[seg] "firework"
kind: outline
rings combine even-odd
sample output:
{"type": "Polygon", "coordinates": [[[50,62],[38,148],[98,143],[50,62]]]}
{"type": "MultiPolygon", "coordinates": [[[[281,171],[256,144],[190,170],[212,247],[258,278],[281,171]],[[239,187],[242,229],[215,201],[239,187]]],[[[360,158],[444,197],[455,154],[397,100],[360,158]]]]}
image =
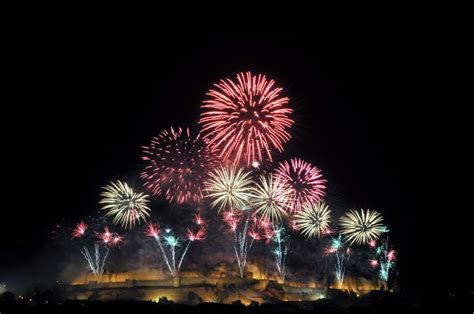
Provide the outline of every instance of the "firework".
{"type": "Polygon", "coordinates": [[[286,232],[285,228],[280,225],[274,229],[273,234],[272,240],[274,244],[272,250],[272,254],[274,255],[277,268],[279,274],[282,281],[284,281],[286,276],[286,267],[285,262],[287,254],[289,250],[290,244],[290,236],[286,232]]]}
{"type": "Polygon", "coordinates": [[[208,170],[215,166],[215,159],[214,155],[199,135],[196,137],[191,136],[189,129],[179,129],[170,128],[170,130],[164,130],[158,136],[153,138],[149,146],[143,146],[143,159],[147,164],[140,177],[145,179],[145,187],[151,191],[154,195],[163,195],[170,203],[175,202],[178,204],[202,201],[204,184],[208,170]]]}
{"type": "Polygon", "coordinates": [[[266,219],[260,219],[249,211],[244,212],[232,209],[227,211],[223,212],[223,220],[228,226],[230,231],[234,236],[234,250],[236,257],[239,271],[241,278],[243,278],[245,269],[247,262],[247,257],[249,252],[253,245],[253,243],[267,237],[270,233],[270,225],[266,219]]]}
{"type": "Polygon", "coordinates": [[[153,238],[158,245],[161,253],[164,259],[168,269],[172,277],[178,277],[181,266],[191,243],[197,241],[201,241],[205,239],[206,233],[205,229],[201,226],[199,230],[195,232],[188,228],[186,234],[188,242],[178,261],[177,260],[177,250],[181,245],[182,239],[174,234],[171,229],[165,229],[163,234],[158,223],[149,222],[145,232],[146,235],[153,238]]]}
{"type": "Polygon", "coordinates": [[[351,255],[351,251],[349,247],[345,247],[343,242],[340,233],[337,237],[333,237],[330,242],[330,245],[324,248],[324,256],[330,256],[330,255],[335,257],[335,272],[339,287],[342,288],[343,283],[344,281],[346,266],[349,260],[351,255]]]}
{"type": "MultiPolygon", "coordinates": [[[[110,247],[115,247],[119,245],[123,242],[123,237],[115,233],[110,231],[108,227],[104,227],[104,232],[96,232],[95,235],[99,241],[95,241],[93,248],[92,254],[87,245],[85,243],[81,249],[81,253],[85,259],[89,267],[96,278],[99,282],[103,274],[106,261],[110,251],[110,247]]],[[[73,238],[83,238],[88,227],[85,223],[81,221],[74,230],[73,234],[73,238]]]]}
{"type": "Polygon", "coordinates": [[[206,185],[207,196],[212,200],[211,205],[213,207],[217,207],[219,212],[223,209],[242,209],[240,210],[248,209],[249,201],[251,194],[251,182],[250,173],[241,168],[231,167],[220,167],[216,169],[210,174],[210,178],[206,185]]]}
{"type": "Polygon", "coordinates": [[[291,191],[287,185],[286,185],[277,177],[271,175],[269,176],[261,176],[259,181],[252,189],[252,199],[251,203],[253,208],[255,209],[255,213],[260,215],[263,218],[269,219],[272,222],[279,223],[283,217],[288,215],[287,211],[290,209],[290,197],[291,191]]]}
{"type": "Polygon", "coordinates": [[[206,226],[206,221],[200,216],[201,215],[197,213],[197,214],[194,215],[194,217],[193,222],[197,225],[202,227],[206,226]]]}
{"type": "Polygon", "coordinates": [[[294,217],[297,228],[303,235],[309,238],[316,237],[320,238],[322,235],[326,235],[330,232],[329,223],[330,225],[331,212],[327,205],[323,202],[318,202],[313,204],[306,204],[303,206],[301,211],[297,213],[294,217]]]}
{"type": "Polygon", "coordinates": [[[358,244],[365,244],[378,238],[385,228],[382,225],[383,217],[377,211],[369,210],[365,211],[362,209],[359,211],[351,210],[343,216],[340,220],[341,233],[344,237],[344,241],[349,242],[351,245],[355,243],[358,244]]]}
{"type": "Polygon", "coordinates": [[[103,192],[101,194],[102,199],[98,202],[102,204],[102,210],[106,211],[106,216],[113,216],[113,223],[121,226],[124,228],[131,228],[138,222],[145,221],[150,214],[148,195],[141,193],[136,193],[127,183],[119,181],[111,182],[103,188],[103,192]]]}
{"type": "Polygon", "coordinates": [[[199,122],[202,126],[202,133],[214,150],[219,150],[219,157],[223,160],[228,160],[235,165],[248,165],[260,162],[266,159],[272,161],[272,150],[283,151],[283,146],[291,137],[288,131],[294,122],[290,117],[293,110],[287,107],[289,99],[281,96],[282,88],[276,87],[274,80],[267,80],[266,75],[254,75],[248,72],[237,74],[237,82],[230,79],[222,80],[211,89],[207,94],[210,98],[204,101],[201,107],[205,110],[202,114],[199,122]]]}
{"type": "Polygon", "coordinates": [[[291,188],[292,193],[291,200],[291,208],[292,212],[298,212],[306,202],[310,204],[320,201],[325,196],[326,181],[322,177],[321,171],[318,168],[303,160],[298,158],[293,158],[288,161],[281,162],[278,166],[276,170],[277,175],[291,188]]]}
{"type": "Polygon", "coordinates": [[[86,231],[88,227],[88,225],[82,221],[81,222],[77,224],[73,231],[72,236],[72,238],[79,238],[84,236],[86,231]]]}
{"type": "Polygon", "coordinates": [[[380,245],[372,247],[374,250],[374,258],[369,261],[372,268],[377,269],[378,267],[378,273],[379,277],[382,282],[385,289],[388,289],[388,280],[390,272],[394,270],[396,265],[397,253],[393,248],[390,248],[388,236],[380,241],[380,245]]]}

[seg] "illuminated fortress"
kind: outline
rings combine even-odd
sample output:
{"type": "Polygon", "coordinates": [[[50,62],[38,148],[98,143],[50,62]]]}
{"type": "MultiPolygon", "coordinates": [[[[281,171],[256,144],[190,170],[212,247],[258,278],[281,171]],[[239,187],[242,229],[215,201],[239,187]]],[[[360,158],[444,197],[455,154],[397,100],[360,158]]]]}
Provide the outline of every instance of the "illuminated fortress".
{"type": "MultiPolygon", "coordinates": [[[[66,286],[65,291],[68,297],[72,299],[95,299],[106,300],[119,299],[152,300],[157,301],[163,297],[178,303],[193,304],[204,302],[214,302],[231,303],[238,300],[247,305],[252,302],[265,303],[284,301],[312,301],[326,297],[328,289],[337,288],[330,285],[324,285],[313,280],[285,280],[284,282],[261,273],[256,265],[249,265],[248,270],[243,278],[229,273],[226,269],[225,265],[221,264],[214,271],[203,273],[196,271],[182,271],[178,277],[170,277],[164,272],[154,269],[141,269],[120,273],[110,273],[104,274],[99,282],[92,274],[84,274],[66,286]]],[[[375,283],[348,276],[342,290],[350,291],[357,295],[361,295],[378,288],[375,283]]]]}

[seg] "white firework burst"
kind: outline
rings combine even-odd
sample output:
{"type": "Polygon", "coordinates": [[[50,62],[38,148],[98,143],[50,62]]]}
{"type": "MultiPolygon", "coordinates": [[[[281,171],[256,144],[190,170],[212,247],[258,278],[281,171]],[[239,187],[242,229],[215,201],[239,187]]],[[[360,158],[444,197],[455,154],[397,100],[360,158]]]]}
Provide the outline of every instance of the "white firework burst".
{"type": "Polygon", "coordinates": [[[292,191],[285,183],[276,176],[271,175],[269,176],[261,176],[259,182],[252,189],[252,206],[261,217],[268,219],[272,222],[277,223],[281,221],[285,215],[286,217],[290,209],[291,203],[290,204],[292,191]]]}
{"type": "Polygon", "coordinates": [[[115,182],[111,182],[103,188],[103,192],[99,195],[103,198],[98,203],[103,205],[101,209],[106,211],[105,216],[113,216],[113,224],[120,225],[124,228],[131,228],[138,222],[145,221],[150,215],[150,209],[148,206],[149,201],[147,194],[134,192],[132,188],[126,183],[118,180],[115,182]]]}
{"type": "Polygon", "coordinates": [[[323,233],[327,230],[329,230],[330,224],[331,215],[331,211],[328,206],[323,202],[312,203],[314,204],[307,203],[302,207],[301,211],[294,215],[295,219],[296,228],[300,230],[301,234],[309,238],[316,237],[320,238],[323,233]]]}
{"type": "Polygon", "coordinates": [[[359,211],[351,210],[343,216],[340,220],[341,233],[344,237],[344,242],[350,242],[351,245],[355,243],[358,244],[365,244],[379,237],[383,230],[383,218],[379,212],[369,209],[365,211],[362,209],[359,211]]]}
{"type": "Polygon", "coordinates": [[[243,168],[237,168],[233,166],[226,167],[220,167],[216,169],[210,174],[210,178],[207,182],[205,191],[208,192],[206,196],[212,200],[211,205],[213,207],[217,207],[219,212],[223,209],[238,209],[243,210],[248,209],[249,201],[251,194],[251,181],[250,172],[245,171],[243,168]]]}

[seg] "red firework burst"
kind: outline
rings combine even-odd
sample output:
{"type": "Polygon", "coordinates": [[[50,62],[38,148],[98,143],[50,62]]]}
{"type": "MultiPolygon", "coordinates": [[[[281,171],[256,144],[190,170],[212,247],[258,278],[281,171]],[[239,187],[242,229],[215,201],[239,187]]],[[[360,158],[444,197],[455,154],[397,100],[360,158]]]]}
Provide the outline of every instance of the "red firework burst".
{"type": "Polygon", "coordinates": [[[143,146],[143,160],[148,163],[141,175],[141,178],[145,179],[145,187],[149,189],[155,195],[163,195],[170,203],[175,202],[179,204],[191,202],[199,202],[203,196],[202,192],[208,170],[215,165],[215,160],[214,155],[198,134],[197,138],[190,135],[189,129],[176,129],[171,128],[161,132],[158,136],[153,138],[149,146],[143,146]]]}
{"type": "Polygon", "coordinates": [[[189,241],[201,241],[205,239],[206,233],[205,229],[203,228],[199,229],[196,233],[193,233],[191,229],[188,228],[187,230],[186,237],[187,237],[189,241]]]}
{"type": "Polygon", "coordinates": [[[161,234],[161,230],[158,224],[159,223],[155,223],[149,222],[146,229],[145,234],[150,237],[152,237],[156,239],[159,238],[160,234],[161,234]]]}
{"type": "Polygon", "coordinates": [[[112,247],[118,246],[120,244],[124,241],[124,238],[116,233],[115,232],[111,232],[107,226],[104,228],[104,232],[97,232],[96,235],[99,240],[105,245],[112,247]]]}
{"type": "Polygon", "coordinates": [[[312,203],[320,201],[324,197],[326,180],[322,179],[321,171],[318,168],[303,160],[298,158],[292,158],[289,162],[287,161],[280,163],[276,171],[279,176],[292,188],[292,195],[291,200],[292,204],[291,208],[292,212],[298,212],[304,203],[312,203]]]}
{"type": "Polygon", "coordinates": [[[72,236],[72,238],[79,238],[83,236],[88,228],[88,225],[82,221],[81,222],[77,224],[73,231],[72,236]]]}
{"type": "Polygon", "coordinates": [[[231,162],[235,165],[242,164],[246,165],[257,164],[265,159],[272,160],[271,150],[275,149],[279,152],[283,152],[283,146],[291,137],[288,130],[294,122],[290,117],[293,110],[287,107],[289,98],[280,96],[282,88],[275,86],[274,80],[269,80],[262,74],[254,75],[248,72],[237,74],[237,82],[230,79],[221,80],[218,84],[214,84],[215,89],[211,89],[207,94],[210,98],[204,101],[201,107],[205,109],[199,122],[202,126],[201,132],[212,147],[214,151],[219,150],[219,156],[222,160],[231,162]]]}

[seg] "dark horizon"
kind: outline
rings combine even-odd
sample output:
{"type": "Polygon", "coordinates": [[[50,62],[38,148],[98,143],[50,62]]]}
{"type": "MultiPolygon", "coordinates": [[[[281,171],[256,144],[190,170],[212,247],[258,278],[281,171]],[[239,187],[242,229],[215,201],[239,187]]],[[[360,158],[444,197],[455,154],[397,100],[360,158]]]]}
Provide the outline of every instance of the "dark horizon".
{"type": "MultiPolygon", "coordinates": [[[[15,278],[42,278],[45,264],[55,264],[54,256],[45,257],[44,252],[49,245],[52,231],[62,220],[75,221],[97,212],[100,188],[110,180],[131,177],[141,169],[140,148],[162,130],[171,126],[191,127],[196,132],[201,102],[209,88],[220,79],[248,70],[265,73],[283,87],[295,112],[295,125],[291,131],[293,137],[286,147],[283,157],[303,157],[318,166],[326,177],[329,189],[334,189],[350,209],[368,208],[380,210],[391,230],[390,238],[398,251],[398,282],[401,288],[413,289],[421,287],[419,273],[424,253],[419,250],[419,220],[424,212],[408,199],[401,202],[402,171],[405,185],[408,170],[403,169],[406,159],[403,111],[408,107],[399,102],[404,79],[411,74],[401,72],[401,66],[406,60],[401,48],[388,39],[344,33],[338,36],[286,33],[229,34],[213,33],[159,37],[151,50],[110,47],[96,39],[87,45],[81,40],[66,41],[61,49],[43,52],[31,70],[33,74],[21,88],[30,111],[21,124],[29,131],[17,134],[11,150],[20,156],[15,160],[21,173],[13,179],[22,210],[8,210],[6,219],[1,220],[0,235],[3,240],[0,250],[0,280],[16,286],[15,278]],[[13,237],[9,226],[12,220],[20,223],[13,237]]],[[[455,287],[462,281],[443,273],[439,279],[447,286],[455,287]]]]}

